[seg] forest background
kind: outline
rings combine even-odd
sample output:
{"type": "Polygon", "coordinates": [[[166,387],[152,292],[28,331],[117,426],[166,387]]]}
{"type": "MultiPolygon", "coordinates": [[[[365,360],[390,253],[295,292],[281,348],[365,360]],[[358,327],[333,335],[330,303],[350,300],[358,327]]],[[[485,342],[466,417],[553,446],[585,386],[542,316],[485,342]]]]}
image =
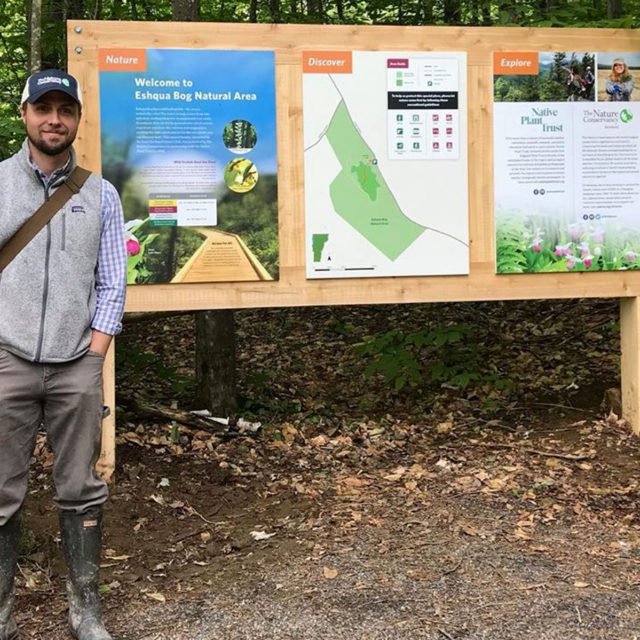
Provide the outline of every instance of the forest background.
{"type": "MultiPolygon", "coordinates": [[[[239,315],[241,415],[260,418],[264,429],[253,437],[219,437],[163,417],[143,418],[133,392],[142,387],[155,402],[194,406],[187,386],[194,370],[192,317],[135,322],[129,317],[118,343],[118,467],[108,517],[101,589],[106,622],[118,639],[183,640],[300,638],[337,640],[427,638],[512,640],[521,638],[639,640],[640,531],[637,472],[640,444],[614,412],[599,420],[602,391],[618,384],[619,350],[616,300],[537,301],[242,311],[239,315]]],[[[640,0],[393,0],[0,0],[0,160],[15,152],[23,139],[18,100],[30,68],[66,67],[66,19],[347,24],[637,28],[640,24],[640,0]]],[[[35,478],[25,515],[33,526],[22,550],[18,588],[18,622],[28,637],[66,638],[64,584],[50,478],[52,458],[41,435],[36,448],[35,478]]]]}
{"type": "Polygon", "coordinates": [[[0,6],[0,160],[16,151],[22,139],[22,129],[18,114],[20,92],[29,69],[41,63],[42,68],[66,67],[66,19],[77,19],[164,21],[175,19],[215,22],[246,22],[404,25],[431,25],[637,28],[640,21],[640,0],[514,0],[497,2],[486,0],[243,0],[233,2],[226,0],[1,0],[0,6]]]}

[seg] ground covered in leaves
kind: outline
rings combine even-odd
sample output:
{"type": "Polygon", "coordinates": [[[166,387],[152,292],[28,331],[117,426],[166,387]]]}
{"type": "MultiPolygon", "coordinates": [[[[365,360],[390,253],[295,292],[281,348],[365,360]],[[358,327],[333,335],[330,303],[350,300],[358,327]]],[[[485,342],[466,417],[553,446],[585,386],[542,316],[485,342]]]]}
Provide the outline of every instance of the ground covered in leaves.
{"type": "MultiPolygon", "coordinates": [[[[116,639],[219,640],[373,640],[414,638],[461,640],[550,640],[574,638],[629,640],[640,638],[640,529],[637,474],[640,441],[616,414],[616,393],[605,391],[619,385],[618,301],[602,300],[250,311],[237,313],[241,415],[264,424],[258,435],[226,437],[137,415],[128,399],[136,392],[157,403],[192,409],[193,330],[190,316],[131,324],[120,341],[118,466],[107,518],[102,584],[105,618],[116,639]]],[[[65,639],[64,574],[51,495],[50,456],[41,441],[35,455],[19,579],[17,614],[24,638],[65,639]]]]}

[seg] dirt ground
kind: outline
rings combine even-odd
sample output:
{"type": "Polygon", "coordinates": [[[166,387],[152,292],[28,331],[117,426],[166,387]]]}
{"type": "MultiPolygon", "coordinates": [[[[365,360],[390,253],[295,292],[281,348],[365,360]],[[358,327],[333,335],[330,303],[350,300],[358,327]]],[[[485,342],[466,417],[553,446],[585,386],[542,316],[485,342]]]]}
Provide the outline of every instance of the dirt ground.
{"type": "MultiPolygon", "coordinates": [[[[617,301],[452,305],[238,312],[241,411],[264,423],[260,434],[222,439],[200,430],[143,419],[120,402],[117,478],[107,510],[102,582],[104,617],[116,639],[219,640],[373,640],[414,638],[461,640],[551,640],[573,638],[628,640],[640,638],[640,529],[637,473],[640,442],[623,421],[600,406],[606,389],[618,384],[617,301]],[[481,379],[465,387],[429,382],[393,391],[381,376],[367,376],[356,347],[377,331],[398,327],[408,331],[455,321],[465,323],[483,349],[477,362],[481,379]],[[512,388],[496,390],[495,376],[513,382],[512,388]]],[[[51,456],[41,442],[34,458],[19,579],[17,616],[23,638],[67,639],[62,561],[50,477],[51,456]]],[[[191,318],[131,326],[120,341],[120,349],[155,355],[142,371],[122,364],[118,388],[123,399],[137,380],[156,400],[188,407],[193,392],[176,387],[169,375],[153,383],[158,364],[173,367],[175,378],[193,369],[191,318]]],[[[423,354],[434,362],[438,350],[423,354]]]]}

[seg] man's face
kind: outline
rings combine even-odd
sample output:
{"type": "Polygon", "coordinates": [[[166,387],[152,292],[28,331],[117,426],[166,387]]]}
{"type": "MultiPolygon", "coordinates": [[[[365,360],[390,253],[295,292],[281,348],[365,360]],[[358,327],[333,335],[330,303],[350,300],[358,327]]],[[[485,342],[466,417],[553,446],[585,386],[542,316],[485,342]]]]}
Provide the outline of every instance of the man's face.
{"type": "Polygon", "coordinates": [[[22,118],[25,124],[27,136],[33,146],[41,152],[50,156],[56,156],[67,150],[75,139],[80,118],[80,107],[71,97],[61,91],[50,91],[44,95],[32,104],[27,102],[22,112],[22,118]]]}

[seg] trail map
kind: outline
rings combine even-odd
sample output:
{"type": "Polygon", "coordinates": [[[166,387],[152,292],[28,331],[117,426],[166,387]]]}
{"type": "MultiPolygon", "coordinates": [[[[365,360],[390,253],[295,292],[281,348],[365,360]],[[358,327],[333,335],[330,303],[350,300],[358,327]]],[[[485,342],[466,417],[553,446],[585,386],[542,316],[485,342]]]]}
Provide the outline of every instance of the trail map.
{"type": "Polygon", "coordinates": [[[303,83],[307,278],[464,274],[468,273],[467,171],[466,148],[466,57],[460,53],[433,54],[394,52],[323,52],[303,53],[303,83]]]}

